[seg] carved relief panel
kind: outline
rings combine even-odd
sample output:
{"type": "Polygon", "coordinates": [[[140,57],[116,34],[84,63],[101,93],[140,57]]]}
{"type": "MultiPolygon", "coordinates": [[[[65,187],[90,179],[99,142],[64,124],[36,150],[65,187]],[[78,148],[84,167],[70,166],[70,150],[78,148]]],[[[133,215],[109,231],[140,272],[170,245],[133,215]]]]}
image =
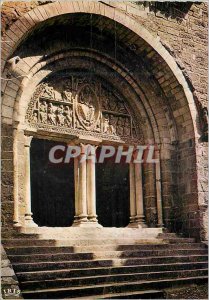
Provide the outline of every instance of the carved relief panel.
{"type": "Polygon", "coordinates": [[[60,76],[56,78],[49,79],[42,83],[37,87],[29,105],[26,116],[26,121],[28,125],[34,128],[76,135],[77,134],[98,136],[111,140],[132,140],[136,139],[139,141],[142,137],[137,120],[128,104],[118,92],[98,78],[94,78],[87,76],[74,73],[64,77],[60,76]]]}

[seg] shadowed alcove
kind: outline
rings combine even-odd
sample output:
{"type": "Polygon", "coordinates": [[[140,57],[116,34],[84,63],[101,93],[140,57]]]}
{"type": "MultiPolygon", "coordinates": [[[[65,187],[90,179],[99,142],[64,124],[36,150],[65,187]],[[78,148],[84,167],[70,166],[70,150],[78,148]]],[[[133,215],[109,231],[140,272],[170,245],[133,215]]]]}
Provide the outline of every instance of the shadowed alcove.
{"type": "MultiPolygon", "coordinates": [[[[40,226],[60,227],[71,226],[74,218],[74,169],[73,160],[69,163],[63,163],[55,164],[49,161],[49,152],[52,147],[61,143],[38,139],[33,139],[31,146],[31,171],[32,211],[35,222],[40,226]]],[[[60,156],[59,150],[56,155],[60,156]]]]}
{"type": "Polygon", "coordinates": [[[99,224],[105,227],[125,227],[129,224],[130,210],[130,205],[129,196],[130,192],[129,185],[129,164],[124,163],[126,162],[115,163],[113,159],[104,160],[104,163],[96,163],[96,183],[97,205],[97,211],[99,224]]]}

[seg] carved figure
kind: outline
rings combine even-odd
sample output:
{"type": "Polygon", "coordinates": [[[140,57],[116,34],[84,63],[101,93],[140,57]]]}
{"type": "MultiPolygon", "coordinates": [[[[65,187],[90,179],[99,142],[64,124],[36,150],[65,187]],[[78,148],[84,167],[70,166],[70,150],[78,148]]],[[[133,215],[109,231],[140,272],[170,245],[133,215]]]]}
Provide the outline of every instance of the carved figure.
{"type": "Polygon", "coordinates": [[[110,134],[114,134],[112,135],[116,134],[116,128],[115,130],[116,126],[116,121],[113,115],[110,115],[109,120],[109,130],[108,130],[110,134]]]}
{"type": "Polygon", "coordinates": [[[117,112],[123,113],[127,113],[126,109],[125,108],[123,103],[118,101],[117,104],[117,112]]]}
{"type": "Polygon", "coordinates": [[[64,120],[64,125],[71,127],[72,125],[72,110],[67,106],[66,105],[64,112],[65,119],[64,120]]]}
{"type": "Polygon", "coordinates": [[[102,106],[104,110],[109,110],[109,99],[105,97],[104,97],[102,102],[102,106]]]}
{"type": "Polygon", "coordinates": [[[127,117],[125,120],[124,129],[124,136],[130,136],[131,132],[130,131],[131,127],[130,129],[130,121],[127,117]]]}
{"type": "Polygon", "coordinates": [[[109,133],[109,119],[105,117],[103,121],[103,129],[104,133],[109,133]]]}
{"type": "Polygon", "coordinates": [[[86,125],[88,126],[92,125],[95,120],[94,121],[95,111],[94,105],[93,93],[89,87],[87,86],[85,86],[81,91],[79,96],[78,111],[79,116],[82,118],[82,122],[86,125]]]}
{"type": "Polygon", "coordinates": [[[42,101],[44,102],[40,103],[39,112],[40,110],[40,122],[46,124],[47,122],[47,105],[46,101],[42,101]]]}
{"type": "Polygon", "coordinates": [[[63,105],[59,105],[61,106],[58,106],[57,111],[57,124],[60,125],[64,125],[64,119],[65,119],[63,114],[64,110],[63,105]]]}
{"type": "Polygon", "coordinates": [[[69,90],[67,90],[63,92],[63,100],[66,102],[72,103],[73,101],[73,93],[69,90]]]}
{"type": "Polygon", "coordinates": [[[51,125],[56,125],[56,121],[55,108],[52,103],[49,103],[48,108],[48,120],[51,125]]]}
{"type": "MultiPolygon", "coordinates": [[[[108,99],[110,108],[111,111],[116,111],[117,110],[116,107],[117,109],[116,102],[112,100],[113,101],[109,100],[108,99]]],[[[108,95],[111,100],[112,95],[111,91],[110,93],[109,91],[108,95]]]]}
{"type": "Polygon", "coordinates": [[[43,95],[43,97],[52,98],[54,99],[54,91],[53,87],[48,86],[48,84],[46,84],[44,90],[42,97],[43,95]]]}
{"type": "Polygon", "coordinates": [[[117,134],[121,136],[123,136],[123,125],[124,127],[123,122],[123,118],[118,117],[120,118],[118,118],[117,127],[117,134]]]}
{"type": "Polygon", "coordinates": [[[38,115],[35,111],[32,116],[32,118],[31,122],[33,123],[37,123],[38,121],[38,115]]]}

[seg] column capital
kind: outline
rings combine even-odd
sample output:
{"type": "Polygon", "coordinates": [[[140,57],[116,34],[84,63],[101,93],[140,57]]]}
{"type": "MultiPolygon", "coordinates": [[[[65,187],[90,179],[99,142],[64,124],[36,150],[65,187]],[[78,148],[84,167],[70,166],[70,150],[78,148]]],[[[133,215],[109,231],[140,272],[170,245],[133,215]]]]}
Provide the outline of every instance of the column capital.
{"type": "Polygon", "coordinates": [[[93,155],[93,158],[96,154],[96,150],[98,147],[98,146],[87,143],[81,143],[77,145],[81,147],[81,155],[85,155],[88,157],[86,158],[91,158],[93,155]]]}
{"type": "Polygon", "coordinates": [[[33,136],[30,136],[24,135],[24,146],[26,147],[30,147],[31,145],[31,143],[33,136]]]}

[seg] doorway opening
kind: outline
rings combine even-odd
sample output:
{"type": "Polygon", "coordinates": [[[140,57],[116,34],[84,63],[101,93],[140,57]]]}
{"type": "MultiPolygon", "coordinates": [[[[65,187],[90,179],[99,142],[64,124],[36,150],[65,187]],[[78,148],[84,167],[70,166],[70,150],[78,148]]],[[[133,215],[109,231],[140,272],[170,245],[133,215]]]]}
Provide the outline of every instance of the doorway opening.
{"type": "Polygon", "coordinates": [[[49,161],[49,152],[52,147],[62,143],[39,139],[33,139],[31,145],[30,153],[31,157],[31,201],[33,217],[35,223],[40,226],[59,227],[67,227],[72,225],[74,218],[74,165],[72,159],[70,163],[63,163],[55,164],[49,161]]]}
{"type": "Polygon", "coordinates": [[[108,160],[103,163],[96,163],[96,200],[98,220],[99,224],[105,227],[125,227],[129,224],[130,210],[130,204],[129,197],[130,199],[129,174],[129,164],[125,163],[118,164],[111,160],[108,160]]]}

